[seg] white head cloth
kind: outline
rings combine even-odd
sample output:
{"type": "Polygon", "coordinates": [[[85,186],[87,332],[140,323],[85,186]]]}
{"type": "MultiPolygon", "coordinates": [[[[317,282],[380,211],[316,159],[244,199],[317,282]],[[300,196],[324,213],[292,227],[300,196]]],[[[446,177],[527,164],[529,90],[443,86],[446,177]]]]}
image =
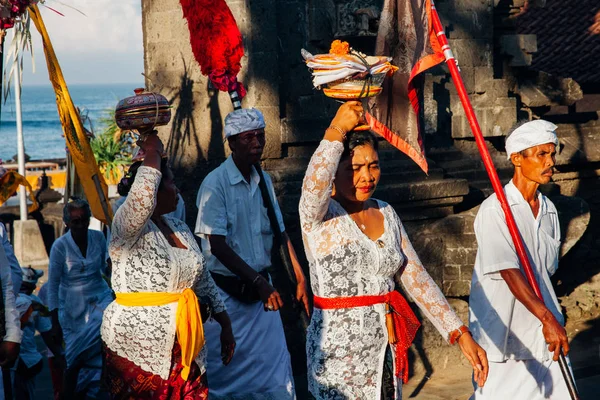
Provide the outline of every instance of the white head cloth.
{"type": "Polygon", "coordinates": [[[513,154],[538,145],[552,143],[558,147],[558,139],[555,131],[558,127],[554,124],[544,120],[536,120],[525,123],[511,133],[506,141],[505,147],[507,154],[507,160],[513,154]]]}
{"type": "Polygon", "coordinates": [[[249,109],[241,109],[235,110],[227,115],[225,119],[225,138],[237,135],[241,133],[258,129],[262,129],[266,126],[263,115],[258,109],[251,108],[249,109]]]}

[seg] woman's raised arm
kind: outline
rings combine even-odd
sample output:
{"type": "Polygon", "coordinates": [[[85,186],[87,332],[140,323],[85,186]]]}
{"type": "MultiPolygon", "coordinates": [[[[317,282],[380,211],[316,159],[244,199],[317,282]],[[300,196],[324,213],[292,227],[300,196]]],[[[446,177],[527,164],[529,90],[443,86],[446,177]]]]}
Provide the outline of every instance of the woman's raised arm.
{"type": "Polygon", "coordinates": [[[346,133],[354,128],[362,117],[363,111],[361,103],[357,101],[351,101],[343,104],[339,109],[326,132],[324,138],[311,158],[303,181],[302,192],[299,207],[300,218],[303,232],[309,232],[321,223],[327,211],[331,196],[334,179],[344,147],[343,143],[346,133]]]}
{"type": "Polygon", "coordinates": [[[162,156],[164,149],[162,142],[156,133],[151,134],[143,141],[137,143],[144,152],[145,156],[142,166],[139,167],[135,179],[123,204],[117,211],[112,224],[112,240],[131,241],[136,240],[139,235],[152,215],[156,205],[156,196],[162,177],[161,168],[162,156]]]}

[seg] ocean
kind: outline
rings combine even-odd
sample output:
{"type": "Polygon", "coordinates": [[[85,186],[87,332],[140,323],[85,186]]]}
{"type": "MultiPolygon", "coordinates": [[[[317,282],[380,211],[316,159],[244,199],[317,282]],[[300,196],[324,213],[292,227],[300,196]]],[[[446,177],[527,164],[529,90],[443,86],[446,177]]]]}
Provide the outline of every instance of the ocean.
{"type": "MultiPolygon", "coordinates": [[[[53,87],[49,86],[23,86],[21,95],[23,128],[25,151],[33,160],[65,157],[65,141],[62,135],[62,128],[58,114],[53,87]]],[[[109,109],[113,110],[120,99],[133,95],[133,89],[145,85],[141,82],[128,84],[86,85],[69,85],[69,91],[76,107],[81,109],[90,117],[95,132],[99,133],[102,127],[99,121],[102,117],[106,117],[109,109]]],[[[6,162],[17,155],[16,120],[14,96],[11,92],[11,96],[2,105],[0,127],[0,158],[6,162]]],[[[86,124],[87,129],[90,125],[86,124]]]]}

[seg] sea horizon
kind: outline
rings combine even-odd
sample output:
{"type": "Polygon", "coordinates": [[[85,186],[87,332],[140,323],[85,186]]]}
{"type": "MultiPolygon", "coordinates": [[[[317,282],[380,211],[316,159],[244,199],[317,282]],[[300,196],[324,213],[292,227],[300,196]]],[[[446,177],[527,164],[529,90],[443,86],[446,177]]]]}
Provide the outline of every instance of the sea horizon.
{"type": "MultiPolygon", "coordinates": [[[[25,152],[32,160],[62,158],[66,157],[62,126],[58,115],[54,91],[52,85],[40,84],[23,85],[21,95],[23,128],[25,152]]],[[[109,110],[113,109],[120,99],[133,95],[133,89],[144,86],[143,82],[131,83],[82,83],[69,85],[69,91],[76,107],[80,107],[90,118],[94,133],[99,134],[102,129],[100,121],[103,117],[107,117],[109,110]]],[[[11,89],[11,96],[5,101],[2,96],[0,128],[0,159],[6,162],[13,158],[17,153],[16,120],[14,94],[11,89]]],[[[89,123],[85,127],[90,129],[89,123]]]]}

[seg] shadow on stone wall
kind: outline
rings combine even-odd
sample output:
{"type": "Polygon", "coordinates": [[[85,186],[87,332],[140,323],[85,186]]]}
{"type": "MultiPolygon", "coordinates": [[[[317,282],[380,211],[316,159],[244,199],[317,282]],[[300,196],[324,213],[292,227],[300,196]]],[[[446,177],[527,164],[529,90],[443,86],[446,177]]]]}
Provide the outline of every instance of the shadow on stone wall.
{"type": "Polygon", "coordinates": [[[198,158],[197,162],[201,163],[205,161],[202,151],[199,139],[196,133],[197,131],[193,117],[194,109],[194,93],[193,95],[194,82],[190,77],[189,68],[182,54],[184,69],[180,79],[180,86],[176,92],[170,100],[171,105],[178,103],[173,117],[169,139],[167,145],[167,152],[171,161],[174,166],[178,166],[182,164],[184,154],[189,150],[185,148],[191,145],[195,147],[198,158]]]}
{"type": "Polygon", "coordinates": [[[582,399],[589,399],[596,398],[598,394],[597,384],[600,373],[600,318],[598,317],[578,326],[579,332],[572,339],[570,343],[571,349],[570,356],[578,388],[582,399]]]}
{"type": "MultiPolygon", "coordinates": [[[[600,203],[595,195],[600,188],[595,170],[582,170],[580,166],[590,163],[586,146],[585,134],[580,124],[575,124],[578,151],[571,156],[567,164],[567,169],[573,171],[572,182],[573,187],[569,187],[569,195],[580,197],[586,200],[590,208],[586,210],[589,215],[589,221],[587,229],[581,238],[561,260],[559,269],[553,278],[557,294],[561,299],[564,315],[573,320],[588,317],[600,306],[600,295],[597,291],[598,283],[596,278],[600,273],[600,265],[597,261],[600,257],[600,226],[595,222],[600,216],[600,203]]],[[[561,201],[558,197],[557,207],[561,218],[562,239],[565,240],[566,227],[572,225],[570,215],[579,212],[578,207],[572,206],[562,213],[559,207],[561,201]]]]}
{"type": "Polygon", "coordinates": [[[223,132],[223,126],[222,122],[223,116],[222,112],[220,108],[218,99],[219,93],[217,90],[211,89],[209,84],[207,84],[207,91],[209,92],[210,98],[208,105],[210,112],[210,123],[211,131],[210,142],[208,148],[208,155],[212,158],[221,159],[225,159],[225,143],[223,140],[224,135],[223,132]]]}
{"type": "MultiPolygon", "coordinates": [[[[208,99],[197,92],[198,82],[192,78],[192,68],[200,68],[195,61],[187,62],[182,53],[181,58],[184,67],[178,80],[179,84],[176,88],[163,87],[153,84],[155,90],[163,90],[168,94],[169,102],[174,108],[166,149],[172,167],[175,174],[175,181],[185,202],[187,223],[190,227],[194,227],[197,213],[196,196],[200,184],[206,175],[220,164],[225,158],[225,149],[223,139],[222,113],[218,101],[219,92],[207,86],[208,99]],[[199,110],[199,104],[209,110],[209,120],[201,121],[204,126],[198,126],[195,117],[199,110]],[[199,134],[205,126],[210,126],[210,137],[207,148],[203,148],[203,142],[199,134]]],[[[174,73],[166,71],[158,71],[155,75],[159,77],[174,73]]]]}

